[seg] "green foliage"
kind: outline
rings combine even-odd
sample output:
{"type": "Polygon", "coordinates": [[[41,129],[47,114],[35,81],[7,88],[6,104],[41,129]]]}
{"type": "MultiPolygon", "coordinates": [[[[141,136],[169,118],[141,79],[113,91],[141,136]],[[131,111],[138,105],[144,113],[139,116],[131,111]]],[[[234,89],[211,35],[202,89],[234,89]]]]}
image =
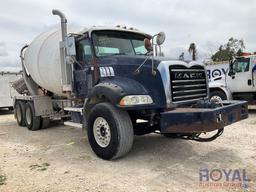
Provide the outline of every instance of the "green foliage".
{"type": "Polygon", "coordinates": [[[196,44],[195,43],[191,43],[188,50],[189,53],[192,54],[192,60],[196,60],[197,52],[196,44]]]}
{"type": "Polygon", "coordinates": [[[30,167],[30,170],[34,170],[34,169],[38,171],[43,171],[47,170],[47,168],[51,165],[48,163],[44,163],[40,165],[36,164],[28,166],[30,167]]]}
{"type": "Polygon", "coordinates": [[[0,175],[0,185],[4,185],[7,179],[5,175],[0,175]]]}
{"type": "Polygon", "coordinates": [[[212,57],[212,60],[215,61],[226,61],[231,59],[233,55],[233,53],[228,50],[221,50],[217,51],[212,57]]]}
{"type": "Polygon", "coordinates": [[[232,37],[231,37],[226,44],[220,46],[219,50],[212,56],[212,60],[215,61],[226,61],[232,59],[232,57],[236,56],[240,56],[245,47],[242,39],[240,40],[236,39],[232,37]]]}
{"type": "Polygon", "coordinates": [[[239,49],[236,54],[238,56],[242,56],[242,52],[243,54],[242,49],[239,49]]]}

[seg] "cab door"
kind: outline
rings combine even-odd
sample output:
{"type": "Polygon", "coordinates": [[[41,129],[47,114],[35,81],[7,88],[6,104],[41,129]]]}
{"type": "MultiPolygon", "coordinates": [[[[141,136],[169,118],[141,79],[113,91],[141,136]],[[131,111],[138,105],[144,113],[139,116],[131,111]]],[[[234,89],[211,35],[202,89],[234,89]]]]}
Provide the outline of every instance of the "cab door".
{"type": "Polygon", "coordinates": [[[91,46],[91,42],[89,38],[82,38],[76,42],[77,47],[76,48],[76,53],[77,53],[76,57],[76,61],[74,65],[73,81],[73,89],[77,97],[84,98],[86,98],[89,92],[93,85],[92,77],[93,79],[91,67],[92,65],[93,55],[91,46]]]}
{"type": "Polygon", "coordinates": [[[252,71],[250,65],[250,58],[239,58],[235,60],[233,64],[231,64],[229,72],[226,79],[227,86],[230,90],[233,93],[246,92],[250,92],[255,88],[253,87],[254,81],[252,77],[252,71]]]}

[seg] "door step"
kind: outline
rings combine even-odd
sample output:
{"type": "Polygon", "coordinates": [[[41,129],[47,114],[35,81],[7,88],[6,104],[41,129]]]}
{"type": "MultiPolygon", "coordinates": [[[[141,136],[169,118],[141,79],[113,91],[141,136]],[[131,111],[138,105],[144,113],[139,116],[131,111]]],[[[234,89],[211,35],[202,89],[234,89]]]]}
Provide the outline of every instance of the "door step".
{"type": "Polygon", "coordinates": [[[65,125],[78,128],[82,128],[84,126],[82,124],[73,122],[71,121],[67,121],[63,123],[65,124],[63,125],[65,125]]]}
{"type": "Polygon", "coordinates": [[[67,111],[74,112],[78,112],[82,114],[83,112],[83,107],[80,108],[76,107],[65,107],[64,110],[67,111]]]}
{"type": "Polygon", "coordinates": [[[65,108],[64,109],[64,110],[69,112],[71,116],[71,123],[76,123],[71,125],[71,126],[77,127],[77,125],[75,124],[81,125],[83,121],[83,107],[67,107],[65,108]]]}

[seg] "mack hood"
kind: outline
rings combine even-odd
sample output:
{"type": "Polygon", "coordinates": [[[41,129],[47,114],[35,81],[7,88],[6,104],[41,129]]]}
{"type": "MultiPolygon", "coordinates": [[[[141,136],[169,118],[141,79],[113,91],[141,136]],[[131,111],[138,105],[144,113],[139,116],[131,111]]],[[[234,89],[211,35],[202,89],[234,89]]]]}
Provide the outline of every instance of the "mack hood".
{"type": "MultiPolygon", "coordinates": [[[[121,82],[122,81],[127,81],[127,79],[132,79],[143,87],[149,93],[153,100],[156,106],[166,106],[170,107],[174,104],[181,104],[191,102],[195,102],[199,100],[207,97],[207,82],[206,73],[204,65],[196,62],[186,62],[177,60],[173,60],[169,58],[163,57],[154,57],[153,64],[153,69],[152,67],[152,57],[148,58],[146,62],[147,56],[121,56],[117,56],[105,57],[100,59],[99,64],[100,68],[106,68],[101,71],[111,71],[108,67],[113,68],[112,79],[116,79],[121,82]],[[141,67],[138,73],[135,71],[140,67],[141,67]],[[154,75],[152,70],[152,69],[155,71],[154,75]]],[[[105,81],[106,76],[102,76],[102,81],[105,81]]]]}
{"type": "MultiPolygon", "coordinates": [[[[144,65],[145,66],[151,66],[152,64],[152,57],[141,55],[143,56],[133,56],[119,55],[115,55],[113,56],[107,56],[99,58],[99,65],[108,65],[112,66],[117,65],[125,65],[136,66],[140,66],[147,58],[147,60],[144,65]]],[[[154,66],[157,67],[161,61],[164,61],[171,60],[170,58],[162,57],[154,57],[154,66]]]]}

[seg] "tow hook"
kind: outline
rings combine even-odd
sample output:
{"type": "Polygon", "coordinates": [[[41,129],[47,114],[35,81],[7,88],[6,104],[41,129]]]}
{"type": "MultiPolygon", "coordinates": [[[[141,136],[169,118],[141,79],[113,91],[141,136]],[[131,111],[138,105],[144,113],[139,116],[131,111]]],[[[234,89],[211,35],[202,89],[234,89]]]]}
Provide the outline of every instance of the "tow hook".
{"type": "Polygon", "coordinates": [[[222,123],[222,115],[223,114],[219,113],[215,116],[217,116],[216,121],[218,124],[221,123],[222,123]]]}

